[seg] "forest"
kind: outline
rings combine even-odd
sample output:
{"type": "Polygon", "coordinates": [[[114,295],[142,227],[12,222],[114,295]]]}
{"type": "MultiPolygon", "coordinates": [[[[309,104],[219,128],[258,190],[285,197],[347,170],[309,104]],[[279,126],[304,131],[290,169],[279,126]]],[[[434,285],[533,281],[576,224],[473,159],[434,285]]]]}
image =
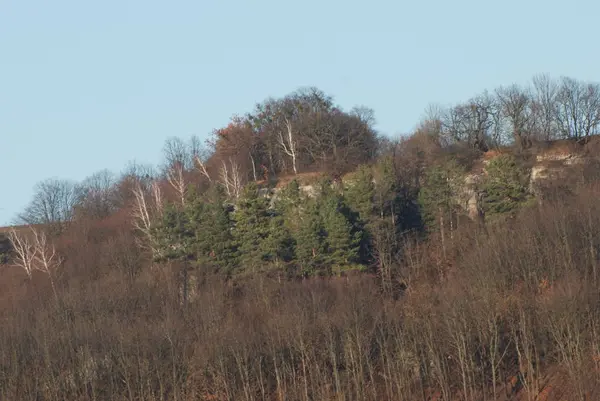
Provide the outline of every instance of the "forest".
{"type": "Polygon", "coordinates": [[[120,173],[102,170],[79,182],[51,177],[38,183],[32,198],[10,227],[0,228],[0,400],[364,400],[600,400],[600,84],[537,74],[526,87],[514,85],[488,90],[452,106],[429,105],[413,132],[394,139],[377,131],[374,111],[362,105],[346,111],[318,88],[301,88],[284,97],[262,100],[246,115],[234,115],[226,126],[214,130],[208,139],[169,137],[165,142],[160,166],[130,164],[120,173]]]}

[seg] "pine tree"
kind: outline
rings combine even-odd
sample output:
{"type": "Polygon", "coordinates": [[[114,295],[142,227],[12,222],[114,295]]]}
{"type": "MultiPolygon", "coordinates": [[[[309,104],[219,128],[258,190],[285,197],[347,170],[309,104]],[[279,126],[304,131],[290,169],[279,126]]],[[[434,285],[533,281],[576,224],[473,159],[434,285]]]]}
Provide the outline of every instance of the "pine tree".
{"type": "Polygon", "coordinates": [[[439,231],[441,238],[443,254],[445,258],[446,252],[446,236],[449,231],[451,238],[455,224],[455,220],[458,209],[456,198],[461,187],[462,170],[455,160],[451,159],[431,167],[425,172],[425,179],[419,194],[419,203],[421,207],[423,219],[429,232],[439,231]]]}
{"type": "Polygon", "coordinates": [[[373,174],[370,166],[362,165],[357,168],[357,170],[350,179],[350,183],[346,185],[344,196],[351,208],[359,214],[361,221],[367,224],[372,220],[374,211],[374,205],[375,185],[373,181],[373,174]]]}
{"type": "Polygon", "coordinates": [[[423,218],[429,230],[435,230],[440,228],[440,224],[447,224],[455,214],[457,209],[456,200],[461,184],[462,171],[459,165],[452,159],[435,165],[426,170],[424,180],[419,195],[419,203],[421,207],[423,218]]]}
{"type": "Polygon", "coordinates": [[[313,199],[306,201],[306,205],[298,221],[298,229],[292,234],[296,244],[295,251],[301,274],[306,276],[315,274],[322,265],[326,253],[325,234],[323,224],[319,211],[319,204],[313,199]]]}
{"type": "Polygon", "coordinates": [[[228,272],[235,266],[236,260],[236,251],[231,230],[232,224],[228,207],[225,203],[225,197],[222,189],[218,186],[214,186],[209,189],[204,200],[199,198],[192,202],[188,202],[188,207],[189,221],[193,225],[194,237],[194,249],[197,263],[200,265],[228,272]]]}
{"type": "Polygon", "coordinates": [[[322,217],[323,227],[325,234],[325,239],[326,251],[324,259],[325,267],[330,271],[334,270],[338,271],[353,267],[359,260],[359,253],[363,232],[354,224],[355,218],[350,210],[343,202],[341,196],[335,194],[332,194],[320,200],[320,213],[322,217]]]}
{"type": "Polygon", "coordinates": [[[188,220],[184,210],[180,210],[172,204],[167,204],[160,220],[154,229],[153,233],[160,247],[160,256],[155,261],[182,260],[189,260],[192,256],[190,247],[192,242],[193,234],[189,229],[188,220]]]}
{"type": "Polygon", "coordinates": [[[523,205],[528,199],[528,178],[523,168],[519,166],[515,158],[510,155],[502,155],[491,160],[486,168],[487,174],[483,183],[483,209],[487,215],[495,215],[513,212],[523,205]]]}
{"type": "Polygon", "coordinates": [[[263,266],[269,255],[265,251],[265,242],[268,238],[270,233],[270,218],[269,207],[267,199],[258,193],[258,188],[255,183],[250,183],[244,190],[238,201],[234,215],[235,226],[233,232],[239,256],[239,263],[241,268],[245,270],[255,271],[263,266]]]}

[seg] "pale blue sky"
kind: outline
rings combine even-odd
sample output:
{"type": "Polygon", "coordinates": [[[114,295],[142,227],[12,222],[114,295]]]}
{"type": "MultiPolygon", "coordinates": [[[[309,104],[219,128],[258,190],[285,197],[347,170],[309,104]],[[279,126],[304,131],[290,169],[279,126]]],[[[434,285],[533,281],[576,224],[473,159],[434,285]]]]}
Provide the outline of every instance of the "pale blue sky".
{"type": "Polygon", "coordinates": [[[232,114],[246,112],[265,97],[283,95],[302,86],[316,86],[332,95],[345,109],[360,104],[374,108],[380,130],[391,135],[411,131],[429,102],[455,102],[503,84],[527,82],[535,73],[570,76],[584,80],[600,80],[599,27],[600,1],[512,0],[489,2],[470,0],[391,1],[317,0],[290,1],[280,0],[165,1],[143,0],[0,0],[0,164],[4,173],[0,193],[0,224],[7,223],[29,201],[35,182],[51,176],[79,180],[104,167],[118,172],[130,159],[157,164],[165,137],[172,136],[207,135],[213,129],[225,125],[232,114]]]}

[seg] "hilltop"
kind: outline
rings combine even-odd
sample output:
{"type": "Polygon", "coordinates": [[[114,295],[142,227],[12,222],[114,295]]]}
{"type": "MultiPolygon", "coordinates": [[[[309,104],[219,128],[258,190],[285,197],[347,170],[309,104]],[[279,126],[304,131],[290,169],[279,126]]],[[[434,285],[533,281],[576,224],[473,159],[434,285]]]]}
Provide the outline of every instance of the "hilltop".
{"type": "Polygon", "coordinates": [[[543,103],[548,85],[537,85],[538,92],[514,87],[480,95],[427,117],[412,134],[394,141],[375,132],[373,113],[363,107],[344,112],[325,94],[313,88],[259,103],[252,112],[215,131],[208,143],[169,137],[164,146],[164,163],[156,169],[132,164],[119,176],[103,170],[80,183],[57,179],[41,181],[30,204],[24,208],[17,234],[28,241],[0,272],[0,401],[25,397],[41,400],[69,399],[288,400],[521,400],[598,399],[600,395],[600,200],[600,120],[591,118],[591,101],[564,113],[574,89],[588,96],[597,86],[566,79],[556,82],[554,106],[543,103]],[[569,120],[575,114],[585,119],[569,120]]]}

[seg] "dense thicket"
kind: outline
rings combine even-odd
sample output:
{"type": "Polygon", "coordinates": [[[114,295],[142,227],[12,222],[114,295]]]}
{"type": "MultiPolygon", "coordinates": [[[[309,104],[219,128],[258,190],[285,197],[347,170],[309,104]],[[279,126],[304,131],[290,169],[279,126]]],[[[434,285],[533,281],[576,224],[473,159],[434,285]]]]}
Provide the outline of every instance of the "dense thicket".
{"type": "Polygon", "coordinates": [[[436,111],[412,135],[395,142],[376,135],[372,111],[360,107],[348,113],[335,106],[332,99],[316,89],[302,90],[280,99],[270,99],[214,134],[208,146],[193,138],[188,142],[173,137],[165,143],[165,162],[157,169],[133,164],[119,178],[104,170],[80,184],[49,179],[38,186],[37,196],[20,217],[24,223],[45,225],[7,232],[14,247],[9,263],[23,268],[3,268],[0,284],[0,399],[163,400],[470,400],[537,399],[538,395],[579,400],[599,399],[600,372],[600,170],[593,136],[598,131],[600,103],[593,103],[597,85],[537,77],[531,89],[510,88],[478,96],[462,105],[436,111]],[[529,172],[538,150],[557,138],[568,138],[566,145],[585,153],[585,163],[573,164],[564,175],[532,190],[529,172]],[[468,219],[464,201],[465,176],[486,164],[478,183],[482,220],[468,219]],[[501,155],[482,162],[481,151],[499,149],[501,155]]]}

